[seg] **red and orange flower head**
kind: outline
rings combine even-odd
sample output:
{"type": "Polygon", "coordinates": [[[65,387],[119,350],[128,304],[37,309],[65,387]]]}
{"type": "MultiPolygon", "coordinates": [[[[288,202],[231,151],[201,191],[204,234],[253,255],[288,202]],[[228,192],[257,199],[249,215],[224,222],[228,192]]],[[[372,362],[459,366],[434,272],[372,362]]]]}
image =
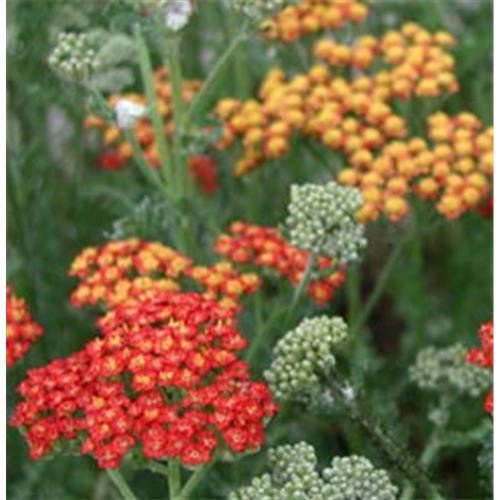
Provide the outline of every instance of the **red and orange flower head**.
{"type": "Polygon", "coordinates": [[[43,332],[43,328],[33,320],[28,310],[25,300],[15,296],[10,286],[7,286],[6,295],[6,361],[7,367],[11,367],[17,361],[25,356],[32,343],[34,343],[43,332]]]}
{"type": "Polygon", "coordinates": [[[260,286],[260,278],[253,273],[241,274],[228,262],[219,262],[210,266],[194,266],[191,260],[181,253],[158,242],[150,242],[132,238],[129,239],[111,241],[100,247],[87,247],[73,261],[69,274],[78,278],[80,282],[71,296],[71,301],[76,308],[86,305],[100,305],[109,309],[132,299],[143,299],[154,295],[159,291],[179,291],[186,280],[191,280],[197,287],[202,289],[206,297],[218,300],[225,307],[236,309],[240,307],[238,302],[242,295],[255,292],[260,286]]]}
{"type": "Polygon", "coordinates": [[[93,455],[101,468],[116,468],[130,449],[135,448],[147,459],[177,458],[189,466],[209,462],[217,447],[237,453],[257,449],[264,443],[264,425],[278,410],[265,383],[250,381],[249,366],[238,358],[238,352],[246,347],[246,341],[237,328],[235,313],[196,293],[159,292],[140,302],[124,303],[106,314],[98,323],[103,336],[89,343],[80,353],[32,371],[18,389],[25,400],[16,407],[11,423],[25,429],[32,457],[36,459],[52,451],[58,441],[82,442],[80,452],[93,455]]]}
{"type": "MultiPolygon", "coordinates": [[[[299,284],[308,262],[309,253],[295,247],[285,240],[275,228],[260,226],[242,222],[234,222],[229,229],[229,233],[220,235],[217,239],[214,246],[215,252],[227,258],[236,264],[246,264],[273,271],[279,275],[286,278],[295,285],[299,284]]],[[[324,304],[330,301],[333,297],[335,290],[341,287],[345,280],[345,267],[338,267],[330,258],[320,258],[318,262],[318,271],[321,276],[313,279],[308,289],[308,293],[317,304],[324,304]]]]}
{"type": "MultiPolygon", "coordinates": [[[[489,321],[481,326],[478,333],[481,343],[480,347],[471,348],[466,357],[466,360],[471,363],[487,368],[493,368],[494,360],[493,333],[493,321],[489,321]]],[[[493,413],[493,391],[490,391],[484,402],[484,410],[489,413],[493,413]]]]}

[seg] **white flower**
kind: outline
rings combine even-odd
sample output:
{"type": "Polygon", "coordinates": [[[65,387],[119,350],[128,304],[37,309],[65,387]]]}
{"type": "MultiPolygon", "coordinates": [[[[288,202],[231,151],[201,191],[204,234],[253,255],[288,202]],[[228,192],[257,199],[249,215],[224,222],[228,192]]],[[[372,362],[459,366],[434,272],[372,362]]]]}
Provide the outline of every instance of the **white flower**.
{"type": "Polygon", "coordinates": [[[140,104],[138,104],[126,99],[120,99],[117,103],[115,107],[116,117],[118,124],[121,129],[127,129],[131,128],[134,124],[136,120],[142,117],[146,114],[146,107],[140,104]]]}
{"type": "Polygon", "coordinates": [[[165,23],[167,28],[175,32],[176,32],[183,28],[187,23],[192,13],[192,6],[190,0],[168,0],[167,2],[165,14],[165,23]]]}

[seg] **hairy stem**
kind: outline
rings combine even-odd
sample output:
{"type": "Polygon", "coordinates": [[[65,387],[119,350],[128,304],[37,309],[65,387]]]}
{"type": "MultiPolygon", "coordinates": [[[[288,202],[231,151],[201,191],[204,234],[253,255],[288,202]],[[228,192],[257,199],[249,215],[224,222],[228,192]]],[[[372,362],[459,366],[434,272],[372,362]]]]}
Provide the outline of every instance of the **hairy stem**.
{"type": "Polygon", "coordinates": [[[434,500],[442,499],[442,497],[436,488],[429,480],[424,472],[414,458],[410,455],[406,449],[397,444],[393,438],[387,434],[377,422],[368,414],[364,410],[353,395],[348,395],[338,381],[331,377],[328,380],[328,385],[337,401],[342,405],[352,418],[363,430],[382,450],[386,454],[393,464],[399,468],[409,479],[413,483],[426,493],[425,499],[434,500]]]}

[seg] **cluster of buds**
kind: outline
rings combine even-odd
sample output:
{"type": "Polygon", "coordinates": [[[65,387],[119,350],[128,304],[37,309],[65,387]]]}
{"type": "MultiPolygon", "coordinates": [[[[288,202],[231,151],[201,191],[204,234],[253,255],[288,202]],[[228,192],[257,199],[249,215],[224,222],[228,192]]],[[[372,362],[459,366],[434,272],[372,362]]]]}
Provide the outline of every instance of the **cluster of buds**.
{"type": "MultiPolygon", "coordinates": [[[[250,264],[259,268],[269,269],[286,278],[296,286],[300,283],[308,263],[309,253],[292,245],[283,238],[275,228],[259,226],[243,222],[234,222],[229,229],[229,233],[220,235],[215,242],[214,249],[216,253],[239,265],[246,265],[250,264]]],[[[317,269],[313,272],[314,277],[308,287],[307,293],[319,306],[332,300],[335,290],[341,287],[345,280],[346,268],[337,266],[332,259],[325,257],[319,257],[316,263],[317,269]]]]}
{"type": "Polygon", "coordinates": [[[431,33],[416,23],[405,23],[399,31],[391,30],[378,39],[372,36],[361,36],[352,46],[343,44],[329,38],[321,39],[314,46],[314,56],[334,66],[349,66],[364,72],[380,62],[388,65],[387,70],[379,70],[371,76],[381,88],[385,88],[387,96],[408,101],[411,97],[434,98],[445,92],[456,92],[459,86],[454,73],[455,62],[453,57],[446,51],[455,45],[455,38],[447,32],[431,33]]]}
{"type": "Polygon", "coordinates": [[[346,457],[334,457],[329,467],[323,470],[323,477],[326,483],[323,493],[323,498],[328,498],[334,500],[363,500],[367,499],[380,500],[394,500],[397,498],[398,488],[392,483],[388,474],[384,469],[376,469],[370,461],[364,457],[354,455],[346,457]]]}
{"type": "MultiPolygon", "coordinates": [[[[271,40],[278,40],[288,43],[294,42],[302,36],[329,29],[339,29],[350,23],[360,23],[367,17],[368,7],[364,2],[357,0],[300,0],[297,5],[291,5],[285,8],[273,18],[264,22],[262,28],[264,38],[271,40]]],[[[246,3],[253,2],[250,0],[246,3]]]]}
{"type": "Polygon", "coordinates": [[[98,68],[96,57],[96,53],[89,35],[85,33],[77,33],[61,32],[58,36],[56,45],[49,57],[48,62],[53,69],[64,78],[70,81],[77,82],[87,82],[98,68]]]}
{"type": "Polygon", "coordinates": [[[181,289],[183,279],[189,278],[204,289],[206,297],[217,299],[226,308],[237,308],[241,294],[254,292],[259,288],[260,280],[255,274],[239,274],[228,262],[222,262],[212,266],[200,267],[193,266],[191,260],[175,250],[160,243],[142,241],[136,238],[109,242],[99,248],[89,247],[83,250],[74,260],[68,273],[79,279],[78,287],[71,293],[71,301],[75,307],[98,304],[110,308],[129,300],[142,298],[153,295],[159,291],[177,291],[181,289]]]}
{"type": "Polygon", "coordinates": [[[366,240],[364,236],[364,226],[357,222],[356,215],[363,202],[360,191],[356,189],[339,185],[335,181],[322,185],[313,184],[291,185],[290,200],[288,207],[288,216],[286,222],[292,244],[316,256],[323,255],[345,265],[359,260],[360,252],[366,245],[366,240]]]}
{"type": "Polygon", "coordinates": [[[424,349],[419,352],[414,363],[409,370],[410,379],[422,390],[444,393],[457,393],[476,397],[485,391],[491,384],[491,377],[489,373],[479,367],[465,361],[467,350],[462,344],[456,344],[446,348],[439,349],[432,346],[424,349]]]}
{"type": "MultiPolygon", "coordinates": [[[[479,330],[479,337],[481,341],[481,347],[477,347],[470,349],[466,356],[466,360],[467,362],[482,368],[493,368],[494,360],[493,337],[493,322],[491,321],[482,325],[479,330]]],[[[489,413],[493,413],[493,391],[491,390],[486,398],[484,402],[484,410],[489,413]]]]}
{"type": "Polygon", "coordinates": [[[15,296],[10,286],[7,285],[6,290],[6,363],[7,367],[13,366],[17,361],[25,356],[30,347],[40,336],[44,330],[32,318],[28,310],[25,300],[15,296]]]}
{"type": "Polygon", "coordinates": [[[269,450],[268,459],[272,472],[253,479],[251,484],[230,494],[230,500],[249,500],[269,498],[284,500],[291,498],[303,499],[308,498],[316,500],[328,499],[335,500],[396,500],[398,489],[392,483],[386,471],[375,469],[369,460],[361,456],[334,457],[330,466],[324,469],[320,473],[317,469],[317,460],[314,447],[304,442],[293,445],[285,445],[269,450]]]}
{"type": "Polygon", "coordinates": [[[392,221],[398,221],[408,214],[410,208],[407,196],[412,193],[424,200],[434,200],[438,211],[448,219],[453,219],[472,209],[479,207],[486,195],[491,191],[493,170],[493,128],[484,128],[479,119],[471,113],[461,113],[453,117],[439,111],[428,118],[428,140],[417,137],[404,141],[394,141],[387,144],[367,164],[355,162],[338,173],[338,181],[344,185],[360,187],[363,195],[364,203],[358,214],[358,219],[364,222],[377,219],[384,212],[392,221]]]}
{"type": "Polygon", "coordinates": [[[322,377],[333,371],[336,365],[336,359],[333,353],[347,336],[348,332],[346,323],[339,317],[330,318],[325,316],[304,319],[296,328],[288,332],[276,345],[273,350],[273,360],[271,366],[265,371],[264,376],[270,385],[273,393],[278,401],[282,402],[291,401],[296,401],[308,404],[322,390],[322,377]]]}
{"type": "Polygon", "coordinates": [[[11,424],[22,428],[27,438],[32,459],[37,459],[66,444],[75,451],[93,456],[101,468],[116,468],[129,453],[140,454],[147,459],[177,458],[189,467],[211,461],[216,448],[237,453],[259,449],[264,441],[264,425],[278,410],[265,383],[250,381],[249,365],[238,358],[238,351],[246,347],[246,340],[238,331],[234,313],[195,293],[172,293],[158,292],[144,301],[122,304],[97,321],[103,336],[89,342],[81,352],[30,371],[18,389],[24,400],[17,406],[11,419],[11,424]]]}

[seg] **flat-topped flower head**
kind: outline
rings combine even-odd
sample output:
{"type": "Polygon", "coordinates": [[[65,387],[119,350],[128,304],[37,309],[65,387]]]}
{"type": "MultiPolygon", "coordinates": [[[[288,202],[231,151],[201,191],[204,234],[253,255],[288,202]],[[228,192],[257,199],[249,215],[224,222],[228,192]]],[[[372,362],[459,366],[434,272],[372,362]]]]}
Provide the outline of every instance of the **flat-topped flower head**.
{"type": "Polygon", "coordinates": [[[325,482],[320,498],[327,498],[333,500],[363,500],[367,499],[376,500],[394,500],[397,498],[398,488],[392,483],[388,474],[384,469],[376,469],[370,461],[364,457],[354,455],[345,457],[334,457],[329,467],[323,470],[322,475],[325,482]]]}
{"type": "MultiPolygon", "coordinates": [[[[239,265],[249,265],[259,268],[272,277],[277,274],[289,280],[293,285],[298,286],[306,269],[310,253],[291,245],[279,232],[276,228],[255,225],[238,221],[232,223],[227,234],[223,234],[218,237],[214,246],[215,252],[239,265]]],[[[333,259],[321,256],[316,263],[312,278],[307,291],[309,296],[319,305],[325,304],[332,300],[336,290],[344,284],[346,272],[345,266],[340,266],[333,259]]]]}
{"type": "Polygon", "coordinates": [[[364,237],[364,226],[358,223],[356,219],[356,214],[363,202],[360,191],[354,188],[342,186],[333,181],[323,185],[314,184],[292,185],[290,192],[290,201],[288,207],[288,216],[286,222],[292,244],[317,256],[323,255],[333,259],[343,264],[355,262],[360,259],[360,253],[367,243],[364,237]]]}
{"type": "Polygon", "coordinates": [[[397,498],[398,489],[391,481],[386,471],[381,469],[376,469],[368,459],[360,456],[334,457],[329,467],[319,471],[315,451],[312,446],[304,442],[291,445],[285,445],[269,450],[268,457],[271,472],[253,479],[250,485],[231,493],[228,499],[236,500],[275,499],[279,500],[296,499],[304,500],[308,499],[317,500],[393,500],[397,498]]]}
{"type": "Polygon", "coordinates": [[[309,403],[317,394],[321,393],[321,376],[326,375],[335,368],[336,362],[334,351],[347,336],[347,324],[339,317],[321,316],[303,320],[296,328],[288,332],[276,345],[273,350],[273,360],[269,369],[265,371],[264,376],[278,401],[295,401],[309,403]]]}
{"type": "Polygon", "coordinates": [[[85,33],[71,33],[61,32],[58,36],[56,45],[49,57],[48,62],[53,69],[65,79],[76,82],[83,82],[88,81],[98,68],[96,57],[96,53],[89,35],[85,33]]]}
{"type": "Polygon", "coordinates": [[[43,331],[42,327],[33,320],[28,310],[25,300],[16,296],[9,285],[6,289],[6,363],[7,367],[13,366],[19,359],[23,358],[34,342],[42,335],[43,331]]]}
{"type": "Polygon", "coordinates": [[[462,344],[456,344],[446,348],[440,349],[431,346],[420,351],[414,363],[410,368],[410,379],[422,390],[441,392],[457,392],[471,396],[476,397],[486,390],[491,384],[491,376],[487,371],[466,362],[467,349],[462,344]]]}
{"type": "Polygon", "coordinates": [[[239,453],[258,450],[264,441],[264,424],[276,413],[277,408],[265,383],[251,381],[249,367],[237,354],[246,346],[246,340],[237,329],[235,313],[196,293],[158,293],[140,302],[123,304],[109,312],[98,323],[103,336],[92,341],[79,353],[31,371],[18,389],[24,400],[16,408],[10,423],[23,429],[27,438],[32,458],[37,459],[62,447],[94,457],[101,468],[116,468],[132,449],[147,459],[178,458],[184,465],[191,466],[209,462],[217,448],[224,452],[239,453]]]}

